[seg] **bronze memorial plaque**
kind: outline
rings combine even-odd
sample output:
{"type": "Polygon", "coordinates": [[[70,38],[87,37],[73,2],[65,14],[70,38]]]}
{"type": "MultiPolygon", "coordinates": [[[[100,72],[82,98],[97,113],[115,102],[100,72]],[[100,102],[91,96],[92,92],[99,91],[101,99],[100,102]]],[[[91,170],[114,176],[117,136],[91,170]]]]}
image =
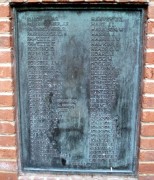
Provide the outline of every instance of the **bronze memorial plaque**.
{"type": "Polygon", "coordinates": [[[135,174],[136,169],[137,149],[138,116],[141,72],[142,68],[142,32],[143,10],[135,8],[130,9],[109,7],[107,8],[84,5],[79,7],[62,6],[58,6],[41,8],[15,8],[16,28],[16,46],[18,93],[20,142],[21,146],[21,165],[23,171],[46,171],[73,173],[110,173],[135,174]]]}

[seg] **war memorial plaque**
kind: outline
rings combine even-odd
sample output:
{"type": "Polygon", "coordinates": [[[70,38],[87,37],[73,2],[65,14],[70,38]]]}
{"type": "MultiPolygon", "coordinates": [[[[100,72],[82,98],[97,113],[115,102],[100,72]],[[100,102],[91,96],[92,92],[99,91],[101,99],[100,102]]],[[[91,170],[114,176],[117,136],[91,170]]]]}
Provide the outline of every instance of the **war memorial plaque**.
{"type": "Polygon", "coordinates": [[[36,8],[23,9],[17,8],[16,13],[17,74],[18,82],[21,152],[22,169],[26,171],[45,171],[79,173],[119,173],[134,174],[136,168],[138,111],[139,105],[140,81],[142,65],[142,56],[141,52],[142,36],[142,9],[130,9],[132,10],[111,8],[106,9],[93,7],[83,7],[78,8],[72,7],[57,7],[40,9],[36,8]]]}

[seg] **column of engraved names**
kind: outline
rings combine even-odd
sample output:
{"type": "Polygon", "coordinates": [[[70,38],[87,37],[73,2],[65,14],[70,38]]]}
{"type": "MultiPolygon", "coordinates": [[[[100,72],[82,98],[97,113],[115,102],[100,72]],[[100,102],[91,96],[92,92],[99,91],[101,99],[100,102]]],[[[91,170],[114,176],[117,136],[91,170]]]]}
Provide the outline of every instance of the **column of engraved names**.
{"type": "Polygon", "coordinates": [[[91,74],[90,81],[90,110],[91,114],[90,121],[90,126],[89,157],[89,161],[92,162],[97,163],[105,161],[109,164],[114,157],[114,149],[113,142],[115,130],[114,125],[113,118],[110,113],[114,99],[114,87],[115,83],[114,76],[114,71],[111,63],[113,54],[112,44],[113,42],[113,38],[108,32],[108,28],[107,23],[104,23],[104,18],[102,21],[98,18],[92,18],[91,21],[91,60],[90,64],[91,70],[90,69],[91,74]]]}
{"type": "Polygon", "coordinates": [[[48,157],[46,152],[45,152],[49,143],[47,137],[45,136],[46,132],[46,129],[50,115],[49,114],[49,105],[46,103],[44,103],[44,100],[48,94],[48,89],[47,85],[49,80],[49,74],[48,61],[49,53],[51,50],[52,52],[52,46],[50,50],[49,52],[50,41],[43,31],[43,26],[41,19],[32,18],[28,18],[27,21],[27,26],[28,30],[27,33],[28,61],[28,83],[29,101],[30,123],[30,140],[31,162],[34,163],[38,160],[41,161],[42,157],[46,161],[48,157]],[[38,31],[38,30],[42,30],[42,31],[38,31]]]}
{"type": "Polygon", "coordinates": [[[56,109],[57,105],[57,100],[61,95],[62,87],[61,74],[59,70],[59,62],[55,58],[55,48],[56,40],[66,35],[65,27],[66,23],[62,25],[59,22],[57,17],[51,17],[44,16],[37,18],[29,18],[27,22],[28,28],[28,34],[27,38],[28,42],[28,81],[29,93],[30,115],[30,129],[31,151],[31,161],[39,162],[44,165],[51,165],[53,158],[59,157],[59,153],[56,142],[54,133],[58,126],[58,121],[61,119],[56,109]]]}

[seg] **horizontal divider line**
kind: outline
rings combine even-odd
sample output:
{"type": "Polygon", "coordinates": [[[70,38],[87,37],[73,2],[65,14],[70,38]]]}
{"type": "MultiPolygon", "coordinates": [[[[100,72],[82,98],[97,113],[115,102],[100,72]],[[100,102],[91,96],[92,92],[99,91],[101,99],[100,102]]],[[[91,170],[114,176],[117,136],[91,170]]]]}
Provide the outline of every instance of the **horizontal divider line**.
{"type": "Polygon", "coordinates": [[[146,126],[150,125],[154,125],[154,122],[142,122],[141,120],[141,125],[145,125],[146,126]]]}
{"type": "Polygon", "coordinates": [[[15,110],[15,106],[7,106],[5,107],[0,107],[0,110],[15,110]]]}
{"type": "Polygon", "coordinates": [[[11,63],[0,63],[0,67],[13,67],[13,64],[11,63]]]}
{"type": "MultiPolygon", "coordinates": [[[[16,158],[14,159],[9,159],[5,158],[7,159],[0,159],[0,163],[3,162],[13,162],[17,163],[17,159],[16,158]]],[[[9,171],[10,173],[10,170],[9,171]]],[[[1,171],[0,170],[0,172],[1,172],[1,171]]],[[[6,171],[5,170],[5,172],[6,172],[6,171]]]]}
{"type": "Polygon", "coordinates": [[[149,82],[154,83],[154,79],[148,79],[147,78],[143,79],[144,82],[148,82],[151,83],[149,82]]]}
{"type": "Polygon", "coordinates": [[[0,1],[0,5],[9,6],[9,2],[5,2],[1,3],[0,1]]]}
{"type": "Polygon", "coordinates": [[[154,68],[154,64],[145,64],[145,66],[143,67],[148,68],[154,68]]]}
{"type": "Polygon", "coordinates": [[[149,139],[154,140],[154,136],[150,136],[150,138],[148,135],[148,137],[140,135],[140,138],[143,139],[149,139]]]}
{"type": "Polygon", "coordinates": [[[139,160],[139,164],[154,164],[154,161],[143,161],[139,160]]]}
{"type": "Polygon", "coordinates": [[[154,150],[150,150],[140,149],[141,152],[150,152],[150,151],[154,152],[154,150]]]}
{"type": "Polygon", "coordinates": [[[151,52],[154,52],[154,49],[153,49],[148,48],[144,51],[149,53],[151,52]]]}
{"type": "Polygon", "coordinates": [[[17,150],[17,147],[15,146],[0,146],[0,150],[17,150]]]}
{"type": "Polygon", "coordinates": [[[1,97],[3,95],[14,95],[14,92],[12,90],[11,92],[9,91],[7,92],[0,92],[1,97]]]}
{"type": "Polygon", "coordinates": [[[154,97],[154,93],[144,93],[143,96],[146,97],[152,97],[153,98],[154,97]]]}
{"type": "Polygon", "coordinates": [[[154,34],[150,33],[145,35],[148,37],[154,37],[154,34]]]}
{"type": "Polygon", "coordinates": [[[11,137],[15,137],[16,135],[17,134],[12,134],[8,135],[0,134],[0,137],[7,137],[5,136],[11,137]]]}
{"type": "Polygon", "coordinates": [[[9,33],[4,32],[6,33],[0,33],[0,37],[11,37],[13,35],[9,33]]]}
{"type": "Polygon", "coordinates": [[[1,17],[0,20],[0,22],[11,22],[10,18],[8,17],[9,18],[5,17],[1,17]]]}
{"type": "Polygon", "coordinates": [[[11,52],[12,48],[12,47],[8,48],[0,48],[0,52],[11,52]]]}
{"type": "Polygon", "coordinates": [[[13,81],[13,78],[0,78],[0,81],[13,81]]]}
{"type": "Polygon", "coordinates": [[[150,18],[149,17],[148,22],[154,22],[154,18],[150,18]]]}
{"type": "Polygon", "coordinates": [[[143,113],[146,112],[154,112],[154,109],[143,109],[142,111],[143,113]]]}
{"type": "MultiPolygon", "coordinates": [[[[139,174],[139,176],[147,176],[147,174],[139,174]]],[[[154,174],[149,174],[148,172],[148,176],[154,176],[154,174]]]]}
{"type": "Polygon", "coordinates": [[[10,124],[15,125],[15,122],[13,121],[6,121],[0,120],[0,124],[10,124]]]}

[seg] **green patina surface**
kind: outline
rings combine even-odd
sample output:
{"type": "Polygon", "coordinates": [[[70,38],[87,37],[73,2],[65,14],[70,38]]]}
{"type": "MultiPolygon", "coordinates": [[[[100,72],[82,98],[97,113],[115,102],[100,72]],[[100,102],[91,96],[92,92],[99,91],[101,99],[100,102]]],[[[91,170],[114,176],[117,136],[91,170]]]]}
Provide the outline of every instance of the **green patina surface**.
{"type": "Polygon", "coordinates": [[[142,9],[100,8],[90,6],[90,8],[85,6],[77,8],[73,7],[69,8],[59,6],[54,8],[24,8],[17,8],[16,15],[16,45],[18,89],[21,150],[21,158],[23,171],[48,171],[78,173],[111,173],[134,174],[136,170],[137,148],[137,133],[140,85],[141,72],[142,68],[142,9]]]}

